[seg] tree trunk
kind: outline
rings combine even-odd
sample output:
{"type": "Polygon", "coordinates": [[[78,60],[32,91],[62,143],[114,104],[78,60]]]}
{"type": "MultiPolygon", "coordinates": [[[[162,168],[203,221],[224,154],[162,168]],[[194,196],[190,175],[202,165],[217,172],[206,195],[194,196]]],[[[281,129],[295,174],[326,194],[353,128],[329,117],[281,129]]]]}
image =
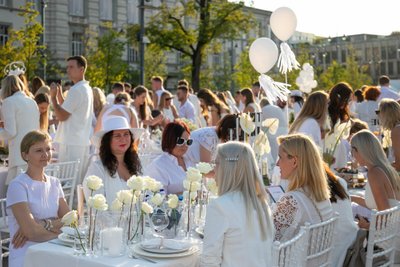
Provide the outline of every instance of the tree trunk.
{"type": "Polygon", "coordinates": [[[197,92],[200,88],[200,75],[202,56],[202,48],[200,47],[198,47],[192,56],[192,78],[191,76],[192,83],[192,87],[195,92],[197,92]]]}

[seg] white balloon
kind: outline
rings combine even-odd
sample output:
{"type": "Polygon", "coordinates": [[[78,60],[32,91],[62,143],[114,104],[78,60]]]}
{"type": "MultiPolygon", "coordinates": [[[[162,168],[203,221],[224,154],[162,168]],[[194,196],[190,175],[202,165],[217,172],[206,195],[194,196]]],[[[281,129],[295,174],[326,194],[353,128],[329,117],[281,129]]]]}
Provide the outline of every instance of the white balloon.
{"type": "Polygon", "coordinates": [[[278,58],[278,49],[275,43],[269,38],[262,37],[264,38],[259,38],[254,41],[251,45],[249,51],[249,58],[251,63],[255,70],[261,74],[268,72],[275,64],[278,58]]]}
{"type": "Polygon", "coordinates": [[[316,88],[318,84],[316,80],[313,80],[311,84],[311,88],[316,88]]]}
{"type": "Polygon", "coordinates": [[[300,76],[296,78],[296,84],[299,86],[303,85],[303,81],[304,83],[302,76],[301,78],[300,76]]]}
{"type": "Polygon", "coordinates": [[[271,16],[270,21],[271,28],[276,37],[282,41],[287,41],[294,33],[296,29],[297,23],[297,19],[295,13],[289,8],[285,7],[281,7],[274,11],[271,16]]]}

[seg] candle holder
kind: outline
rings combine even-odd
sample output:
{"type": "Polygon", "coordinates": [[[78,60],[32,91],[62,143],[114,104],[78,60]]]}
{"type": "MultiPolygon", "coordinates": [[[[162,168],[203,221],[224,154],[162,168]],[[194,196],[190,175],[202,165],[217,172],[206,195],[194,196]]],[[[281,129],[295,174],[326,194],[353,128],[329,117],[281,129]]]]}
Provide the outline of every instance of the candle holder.
{"type": "Polygon", "coordinates": [[[100,252],[102,256],[112,257],[116,257],[120,256],[125,255],[126,249],[125,237],[124,236],[126,232],[126,216],[121,214],[120,212],[112,211],[105,211],[100,214],[98,218],[99,236],[99,246],[100,252]]]}

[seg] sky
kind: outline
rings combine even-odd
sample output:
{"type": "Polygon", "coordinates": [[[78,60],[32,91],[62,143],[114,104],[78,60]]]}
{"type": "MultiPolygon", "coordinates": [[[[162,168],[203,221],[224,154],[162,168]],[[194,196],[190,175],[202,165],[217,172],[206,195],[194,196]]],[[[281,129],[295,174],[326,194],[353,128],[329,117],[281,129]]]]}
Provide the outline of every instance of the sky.
{"type": "Polygon", "coordinates": [[[400,0],[305,0],[253,0],[254,7],[271,11],[284,6],[291,8],[295,13],[297,17],[297,31],[312,33],[321,36],[329,37],[347,35],[362,33],[388,35],[394,31],[400,31],[400,0]]]}

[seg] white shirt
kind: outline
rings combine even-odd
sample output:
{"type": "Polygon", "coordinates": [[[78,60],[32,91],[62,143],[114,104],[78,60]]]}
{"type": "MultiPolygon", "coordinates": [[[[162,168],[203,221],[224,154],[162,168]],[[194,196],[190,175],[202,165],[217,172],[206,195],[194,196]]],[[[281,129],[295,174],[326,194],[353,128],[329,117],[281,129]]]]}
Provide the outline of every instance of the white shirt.
{"type": "Polygon", "coordinates": [[[77,83],[72,87],[70,89],[66,99],[62,105],[62,108],[70,114],[67,120],[60,122],[56,134],[55,141],[61,144],[79,146],[90,146],[91,117],[93,113],[93,95],[92,90],[87,81],[83,80],[77,83]]]}
{"type": "MultiPolygon", "coordinates": [[[[102,179],[104,186],[92,194],[103,194],[106,198],[108,204],[110,205],[116,198],[116,193],[121,190],[129,189],[125,180],[119,177],[118,172],[115,173],[114,176],[110,176],[109,172],[103,165],[100,159],[91,162],[87,171],[85,177],[92,175],[97,176],[102,179]]],[[[84,188],[85,197],[88,198],[90,195],[90,191],[85,185],[84,188]]]]}
{"type": "Polygon", "coordinates": [[[214,158],[216,150],[218,143],[218,138],[215,127],[203,127],[205,128],[200,128],[190,133],[190,137],[193,141],[193,143],[188,149],[184,156],[185,159],[191,162],[192,166],[200,162],[200,148],[201,146],[207,150],[211,153],[212,158],[214,158]]]}
{"type": "MultiPolygon", "coordinates": [[[[60,198],[64,198],[64,194],[60,183],[58,179],[54,177],[46,176],[46,182],[32,180],[27,174],[23,173],[15,178],[9,185],[7,193],[7,210],[10,233],[10,240],[12,240],[14,234],[18,231],[19,227],[18,223],[13,214],[11,207],[15,204],[24,202],[28,204],[29,209],[34,218],[35,219],[39,220],[58,217],[59,201],[60,198]]],[[[10,244],[9,267],[22,267],[23,265],[25,253],[30,246],[35,244],[38,242],[27,241],[23,247],[15,249],[11,243],[10,244]]]]}
{"type": "Polygon", "coordinates": [[[170,121],[168,122],[173,122],[174,120],[175,119],[171,108],[163,108],[162,112],[164,116],[164,118],[168,119],[170,121]]]}
{"type": "Polygon", "coordinates": [[[367,100],[356,105],[356,109],[357,117],[361,120],[367,123],[370,130],[373,131],[379,131],[378,118],[378,117],[375,112],[378,108],[379,104],[377,101],[371,101],[367,100]]]}
{"type": "Polygon", "coordinates": [[[2,105],[2,119],[4,123],[4,128],[0,128],[0,139],[4,140],[8,140],[9,154],[9,167],[20,166],[27,163],[22,159],[20,151],[20,145],[23,138],[28,132],[40,129],[39,120],[40,120],[40,116],[37,104],[34,100],[26,96],[23,92],[19,91],[4,99],[2,105]]]}
{"type": "Polygon", "coordinates": [[[181,118],[185,118],[193,122],[194,123],[196,123],[195,109],[192,103],[191,103],[188,98],[184,103],[179,106],[179,115],[181,118]]]}
{"type": "Polygon", "coordinates": [[[107,95],[106,98],[107,105],[112,105],[114,104],[115,96],[113,93],[111,93],[107,95]]]}
{"type": "Polygon", "coordinates": [[[158,98],[157,99],[157,103],[156,107],[158,107],[160,103],[161,97],[162,94],[168,90],[163,89],[165,88],[163,87],[162,86],[159,90],[155,91],[156,94],[158,98]]]}
{"type": "MultiPolygon", "coordinates": [[[[153,162],[146,167],[144,171],[144,175],[149,176],[153,178],[162,183],[167,194],[173,194],[180,193],[184,191],[183,184],[183,180],[186,179],[186,172],[182,167],[178,165],[178,161],[176,157],[166,152],[164,152],[156,158],[153,162]]],[[[192,166],[189,161],[185,160],[186,169],[187,168],[192,166]]]]}
{"type": "Polygon", "coordinates": [[[320,126],[317,121],[313,118],[309,118],[305,120],[295,132],[298,133],[302,133],[310,137],[315,143],[315,144],[321,148],[322,148],[322,143],[320,126]]]}
{"type": "Polygon", "coordinates": [[[400,95],[389,87],[383,86],[381,86],[380,91],[381,89],[381,93],[378,99],[377,98],[377,102],[380,102],[383,98],[387,98],[392,99],[396,101],[399,99],[400,95]]]}
{"type": "Polygon", "coordinates": [[[274,232],[270,212],[267,215],[267,223],[270,227],[266,234],[267,238],[262,240],[257,214],[254,212],[249,220],[247,216],[245,202],[240,192],[229,192],[211,201],[207,207],[204,235],[203,252],[202,251],[200,266],[244,267],[242,266],[261,267],[271,266],[271,250],[274,232]]]}

